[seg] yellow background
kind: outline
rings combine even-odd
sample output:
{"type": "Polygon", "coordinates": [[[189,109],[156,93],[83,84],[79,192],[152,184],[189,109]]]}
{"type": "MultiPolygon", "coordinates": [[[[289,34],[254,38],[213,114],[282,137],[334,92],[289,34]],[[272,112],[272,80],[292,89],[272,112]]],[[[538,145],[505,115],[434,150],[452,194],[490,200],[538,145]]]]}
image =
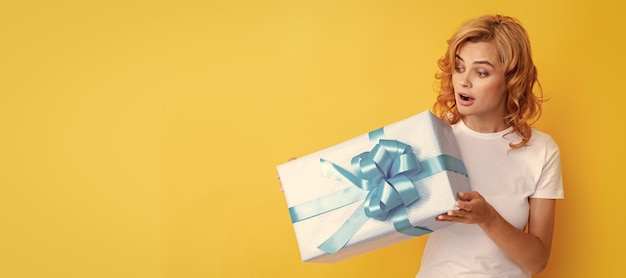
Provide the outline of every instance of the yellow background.
{"type": "Polygon", "coordinates": [[[552,135],[561,147],[566,200],[559,200],[552,257],[548,269],[538,277],[620,277],[626,275],[624,197],[624,93],[624,8],[620,1],[277,1],[1,1],[0,9],[0,277],[413,277],[418,269],[425,236],[334,264],[302,264],[284,199],[275,176],[275,167],[291,156],[301,156],[430,108],[433,102],[436,61],[445,51],[445,41],[462,21],[486,13],[503,13],[519,18],[528,29],[547,102],[544,115],[536,126],[552,135]]]}

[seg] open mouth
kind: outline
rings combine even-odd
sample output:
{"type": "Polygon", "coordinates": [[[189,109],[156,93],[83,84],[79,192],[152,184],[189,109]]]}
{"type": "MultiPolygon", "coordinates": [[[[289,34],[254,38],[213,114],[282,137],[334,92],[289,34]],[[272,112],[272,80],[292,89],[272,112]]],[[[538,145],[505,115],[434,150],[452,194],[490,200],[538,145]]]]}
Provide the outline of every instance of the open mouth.
{"type": "Polygon", "coordinates": [[[468,96],[463,94],[458,95],[460,96],[461,100],[467,101],[471,99],[473,99],[468,96]]]}

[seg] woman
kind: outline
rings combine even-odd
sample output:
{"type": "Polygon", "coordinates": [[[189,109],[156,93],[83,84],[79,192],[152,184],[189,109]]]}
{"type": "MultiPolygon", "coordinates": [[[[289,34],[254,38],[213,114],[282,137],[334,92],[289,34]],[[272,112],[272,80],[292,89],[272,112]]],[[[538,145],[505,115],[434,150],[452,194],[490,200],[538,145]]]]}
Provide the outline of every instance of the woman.
{"type": "Polygon", "coordinates": [[[436,76],[440,83],[440,91],[433,109],[442,119],[452,125],[468,174],[473,192],[458,192],[459,200],[455,205],[459,208],[437,217],[437,221],[460,222],[430,234],[417,277],[530,277],[532,273],[539,273],[546,267],[550,255],[554,222],[555,200],[564,197],[561,175],[560,156],[557,144],[548,135],[530,127],[530,123],[541,115],[541,99],[534,95],[532,90],[537,80],[537,72],[532,60],[528,35],[518,21],[511,17],[496,15],[482,17],[466,22],[449,40],[447,53],[438,61],[441,72],[436,76]]]}

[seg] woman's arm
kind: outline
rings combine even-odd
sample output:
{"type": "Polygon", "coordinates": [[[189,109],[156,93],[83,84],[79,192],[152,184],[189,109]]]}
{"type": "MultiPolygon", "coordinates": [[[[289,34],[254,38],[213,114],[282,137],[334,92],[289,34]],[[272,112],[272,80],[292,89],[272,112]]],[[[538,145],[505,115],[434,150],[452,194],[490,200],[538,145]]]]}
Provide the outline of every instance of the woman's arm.
{"type": "Polygon", "coordinates": [[[477,192],[460,192],[459,197],[462,201],[457,201],[456,205],[460,210],[452,210],[445,214],[439,216],[436,220],[441,221],[461,222],[468,224],[478,224],[483,230],[508,256],[527,270],[534,274],[538,273],[545,269],[550,255],[554,224],[555,200],[551,199],[540,199],[530,198],[529,203],[530,207],[528,227],[528,232],[520,231],[509,223],[477,192]]]}

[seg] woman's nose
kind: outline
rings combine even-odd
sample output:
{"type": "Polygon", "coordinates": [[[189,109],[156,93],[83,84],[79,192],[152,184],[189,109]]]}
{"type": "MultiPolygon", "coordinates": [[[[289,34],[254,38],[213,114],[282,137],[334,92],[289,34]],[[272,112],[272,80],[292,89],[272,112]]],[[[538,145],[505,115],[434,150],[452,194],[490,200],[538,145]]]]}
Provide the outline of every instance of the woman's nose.
{"type": "Polygon", "coordinates": [[[466,88],[470,88],[471,86],[471,82],[464,76],[465,77],[461,78],[459,82],[460,82],[461,87],[466,88]]]}

